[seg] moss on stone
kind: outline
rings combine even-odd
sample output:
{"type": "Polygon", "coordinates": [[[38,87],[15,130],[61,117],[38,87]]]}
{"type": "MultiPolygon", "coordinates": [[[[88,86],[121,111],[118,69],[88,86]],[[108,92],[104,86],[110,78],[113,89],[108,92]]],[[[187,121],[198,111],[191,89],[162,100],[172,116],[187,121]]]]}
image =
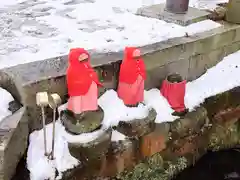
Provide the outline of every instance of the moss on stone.
{"type": "Polygon", "coordinates": [[[135,167],[133,171],[129,172],[121,173],[123,174],[119,175],[117,179],[126,180],[140,180],[138,179],[145,180],[167,180],[171,178],[181,171],[187,167],[187,159],[184,157],[180,157],[178,158],[174,161],[166,161],[164,162],[160,154],[158,153],[147,159],[148,160],[144,162],[139,164],[135,167]]]}
{"type": "MultiPolygon", "coordinates": [[[[193,163],[193,159],[188,157],[189,153],[182,156],[170,159],[165,159],[164,153],[161,152],[154,155],[144,161],[136,166],[133,171],[124,173],[119,176],[118,175],[118,179],[125,180],[135,180],[139,179],[146,180],[168,180],[174,177],[178,173],[185,169],[189,165],[193,163]]],[[[221,125],[217,123],[213,123],[213,125],[210,129],[205,127],[204,135],[206,133],[204,136],[196,135],[199,138],[203,138],[205,143],[204,144],[204,151],[200,153],[200,157],[208,150],[218,151],[222,149],[231,148],[240,143],[240,137],[239,139],[240,133],[240,124],[237,120],[232,123],[228,123],[221,125]]],[[[190,157],[195,154],[190,153],[190,157]]],[[[186,141],[189,138],[185,137],[186,141]]],[[[196,147],[201,148],[202,147],[196,147]]]]}
{"type": "Polygon", "coordinates": [[[239,126],[239,122],[235,122],[237,123],[232,124],[229,126],[222,126],[218,124],[215,124],[213,128],[214,128],[213,131],[215,132],[210,133],[209,137],[209,141],[208,148],[214,151],[217,151],[221,149],[230,148],[236,145],[240,142],[239,138],[240,136],[239,126]]]}

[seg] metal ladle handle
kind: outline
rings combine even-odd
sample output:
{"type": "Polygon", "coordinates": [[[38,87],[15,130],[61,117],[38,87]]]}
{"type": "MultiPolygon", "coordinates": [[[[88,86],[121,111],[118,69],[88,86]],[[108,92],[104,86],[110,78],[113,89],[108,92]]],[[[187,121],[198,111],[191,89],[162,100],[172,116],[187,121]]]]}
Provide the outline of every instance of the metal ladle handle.
{"type": "Polygon", "coordinates": [[[49,102],[48,101],[48,96],[47,92],[38,92],[36,95],[36,104],[41,107],[42,119],[43,128],[44,144],[44,155],[47,156],[47,147],[46,132],[46,126],[45,113],[44,109],[47,105],[48,107],[49,102]]]}
{"type": "Polygon", "coordinates": [[[56,111],[58,106],[61,105],[61,101],[62,103],[60,96],[58,94],[54,93],[55,94],[51,94],[49,97],[49,105],[51,109],[52,107],[53,111],[53,120],[52,124],[53,122],[52,138],[52,149],[51,158],[53,161],[54,157],[54,149],[55,145],[54,147],[55,141],[55,129],[56,115],[56,111]]]}

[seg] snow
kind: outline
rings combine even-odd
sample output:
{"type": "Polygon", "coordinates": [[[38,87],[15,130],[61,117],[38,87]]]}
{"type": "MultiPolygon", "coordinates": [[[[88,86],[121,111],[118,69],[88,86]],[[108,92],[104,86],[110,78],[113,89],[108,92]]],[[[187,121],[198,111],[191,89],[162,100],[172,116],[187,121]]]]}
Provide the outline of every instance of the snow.
{"type": "Polygon", "coordinates": [[[95,131],[91,133],[85,133],[78,135],[72,135],[68,133],[64,130],[62,134],[65,138],[66,138],[67,142],[74,143],[82,143],[80,144],[87,143],[93,141],[98,137],[100,136],[105,132],[104,129],[100,129],[100,130],[95,131]]]}
{"type": "Polygon", "coordinates": [[[119,121],[130,121],[134,119],[139,119],[147,117],[148,114],[150,109],[148,106],[144,106],[143,104],[139,104],[139,106],[137,107],[126,107],[121,99],[119,99],[117,93],[113,90],[108,90],[99,98],[98,102],[99,106],[103,109],[104,113],[104,118],[102,123],[104,128],[106,129],[109,127],[115,126],[118,125],[119,121]]]}
{"type": "MultiPolygon", "coordinates": [[[[138,16],[134,14],[139,7],[164,2],[163,0],[136,0],[132,1],[126,0],[58,0],[10,0],[0,2],[0,28],[1,32],[0,37],[0,68],[12,66],[29,62],[36,61],[67,54],[69,50],[69,48],[79,46],[99,52],[119,51],[127,45],[136,46],[142,46],[148,44],[162,41],[176,37],[183,37],[187,33],[191,35],[216,28],[221,25],[210,20],[207,20],[184,27],[160,20],[138,16]]],[[[206,8],[208,4],[216,5],[216,1],[203,1],[191,0],[189,5],[197,7],[202,1],[206,8]]]]}
{"type": "Polygon", "coordinates": [[[219,4],[224,3],[228,3],[229,0],[192,0],[191,2],[190,0],[190,5],[193,7],[200,9],[205,9],[212,10],[212,11],[216,9],[218,3],[219,4]]]}
{"type": "Polygon", "coordinates": [[[224,58],[224,59],[215,66],[207,70],[207,72],[196,80],[191,82],[187,83],[186,91],[185,100],[186,107],[190,109],[191,110],[193,110],[201,104],[207,98],[229,90],[234,88],[240,86],[240,60],[239,62],[240,55],[240,51],[238,51],[225,57],[224,58]]]}
{"type": "Polygon", "coordinates": [[[178,118],[177,116],[173,116],[171,115],[174,111],[169,104],[166,98],[164,97],[163,97],[159,89],[155,89],[156,88],[144,92],[144,103],[149,106],[155,109],[157,113],[157,116],[155,122],[158,123],[164,122],[166,121],[170,122],[173,121],[178,118]]]}
{"type": "Polygon", "coordinates": [[[6,90],[0,87],[0,100],[1,98],[0,105],[0,122],[6,117],[12,114],[12,113],[9,109],[8,111],[9,105],[9,103],[14,100],[14,99],[10,93],[6,90]]]}
{"type": "MultiPolygon", "coordinates": [[[[27,164],[31,174],[31,180],[43,180],[47,177],[52,179],[55,175],[55,168],[59,171],[60,175],[58,178],[61,178],[61,174],[63,172],[74,167],[80,163],[79,161],[71,156],[66,142],[84,143],[92,141],[102,134],[108,128],[117,124],[121,118],[126,118],[126,122],[132,118],[141,117],[145,117],[150,108],[154,108],[157,112],[156,124],[157,123],[174,121],[178,117],[170,115],[173,111],[165,98],[163,97],[158,89],[152,89],[144,92],[145,97],[144,102],[146,105],[141,105],[137,108],[128,108],[124,106],[122,100],[118,99],[115,90],[107,90],[99,99],[98,103],[104,110],[103,128],[94,132],[77,135],[71,135],[66,132],[59,120],[56,123],[55,161],[51,161],[44,157],[43,136],[43,130],[33,132],[30,136],[30,142],[28,151],[27,164]]],[[[186,107],[191,111],[192,111],[202,103],[207,98],[229,90],[240,85],[240,60],[239,62],[240,55],[240,51],[225,57],[222,61],[215,66],[211,68],[203,75],[196,80],[187,83],[186,89],[185,102],[186,107]]],[[[47,142],[48,152],[52,151],[50,146],[52,137],[51,129],[52,131],[52,124],[47,124],[47,142]]],[[[111,141],[117,141],[126,139],[126,136],[114,130],[113,129],[111,141]]],[[[66,108],[66,103],[57,110],[62,110],[66,108]]]]}
{"type": "Polygon", "coordinates": [[[112,133],[111,141],[114,142],[122,141],[126,139],[126,136],[123,134],[115,130],[113,130],[112,133]]]}
{"type": "MultiPolygon", "coordinates": [[[[59,122],[56,122],[55,150],[54,152],[55,156],[55,160],[51,161],[44,155],[43,130],[35,131],[34,132],[30,134],[29,147],[28,146],[27,161],[27,167],[30,172],[30,176],[31,180],[44,180],[50,178],[50,180],[53,180],[55,177],[55,169],[57,169],[59,173],[59,177],[57,178],[61,178],[61,173],[78,165],[80,162],[76,159],[70,155],[67,142],[62,135],[61,131],[62,132],[64,128],[59,122]]],[[[51,152],[52,134],[52,123],[51,123],[46,126],[47,138],[47,152],[49,153],[51,152]]]]}

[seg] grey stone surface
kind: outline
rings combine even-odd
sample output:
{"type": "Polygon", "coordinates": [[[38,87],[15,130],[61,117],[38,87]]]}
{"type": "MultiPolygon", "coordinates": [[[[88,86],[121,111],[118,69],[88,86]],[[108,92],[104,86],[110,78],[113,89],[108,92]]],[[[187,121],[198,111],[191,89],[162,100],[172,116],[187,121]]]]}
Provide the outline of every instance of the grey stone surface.
{"type": "Polygon", "coordinates": [[[195,8],[189,7],[188,11],[184,14],[176,14],[169,12],[165,10],[165,4],[155,4],[157,5],[153,5],[145,7],[138,9],[137,14],[138,15],[154,18],[163,20],[167,22],[178,24],[184,26],[207,19],[207,16],[211,13],[195,8]]]}
{"type": "Polygon", "coordinates": [[[188,80],[193,80],[197,78],[206,72],[206,70],[214,66],[219,62],[221,61],[223,57],[227,56],[227,55],[235,52],[239,50],[240,50],[240,42],[236,42],[227,46],[222,47],[214,50],[209,53],[205,54],[201,54],[193,56],[189,58],[190,63],[189,65],[188,80]]]}
{"type": "Polygon", "coordinates": [[[29,132],[28,123],[28,118],[25,107],[22,107],[22,108],[12,115],[7,117],[1,121],[0,126],[0,179],[3,180],[10,180],[13,176],[15,173],[16,168],[19,161],[23,155],[26,150],[28,142],[28,136],[29,132]]]}
{"type": "Polygon", "coordinates": [[[173,62],[159,67],[157,67],[148,71],[148,74],[145,86],[146,89],[156,88],[154,87],[160,88],[163,80],[167,77],[166,76],[172,73],[177,73],[181,75],[184,79],[187,79],[188,77],[189,67],[189,63],[190,63],[188,58],[187,58],[180,61],[173,62]]]}

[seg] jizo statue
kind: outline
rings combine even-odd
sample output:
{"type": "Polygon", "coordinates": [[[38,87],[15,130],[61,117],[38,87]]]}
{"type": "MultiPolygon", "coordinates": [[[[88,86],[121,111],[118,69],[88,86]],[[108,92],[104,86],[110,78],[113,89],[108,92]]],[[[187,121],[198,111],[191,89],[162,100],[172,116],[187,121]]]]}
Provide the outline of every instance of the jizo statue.
{"type": "Polygon", "coordinates": [[[98,99],[98,86],[102,86],[103,85],[99,82],[97,74],[91,66],[89,61],[90,57],[89,53],[85,50],[82,48],[75,48],[70,50],[69,57],[69,66],[67,72],[67,84],[69,97],[70,97],[68,101],[68,110],[71,110],[75,115],[77,119],[82,119],[80,118],[84,117],[84,113],[88,111],[95,111],[99,108],[97,103],[98,99]]]}
{"type": "Polygon", "coordinates": [[[145,65],[143,59],[141,58],[141,54],[140,50],[134,47],[126,47],[124,53],[124,58],[121,65],[120,70],[119,81],[117,93],[118,93],[119,98],[123,100],[124,104],[131,107],[136,106],[141,102],[143,101],[144,95],[144,82],[146,78],[145,65]]]}
{"type": "Polygon", "coordinates": [[[183,79],[182,78],[179,74],[175,73],[167,76],[165,80],[163,81],[160,89],[162,94],[167,100],[174,111],[173,115],[181,116],[186,114],[188,110],[186,109],[184,100],[186,89],[186,85],[187,81],[183,79]]]}

